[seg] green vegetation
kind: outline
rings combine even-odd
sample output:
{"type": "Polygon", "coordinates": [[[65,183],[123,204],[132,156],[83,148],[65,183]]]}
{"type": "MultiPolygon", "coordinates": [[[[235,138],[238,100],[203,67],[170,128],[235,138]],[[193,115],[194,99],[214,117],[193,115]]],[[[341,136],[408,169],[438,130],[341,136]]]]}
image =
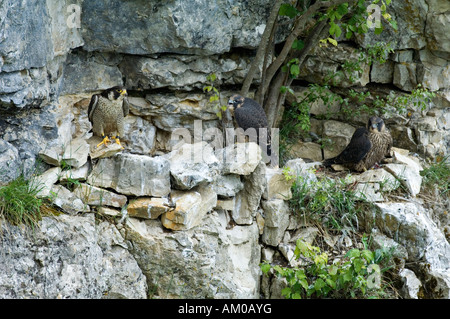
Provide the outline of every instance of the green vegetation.
{"type": "Polygon", "coordinates": [[[299,214],[309,222],[319,224],[328,229],[341,232],[356,232],[358,223],[358,214],[362,212],[369,203],[362,200],[351,188],[351,184],[343,178],[332,179],[327,177],[320,178],[314,185],[310,185],[304,181],[303,177],[298,176],[293,184],[292,189],[293,196],[290,200],[290,206],[295,213],[299,214]]]}
{"type": "Polygon", "coordinates": [[[0,187],[0,216],[13,225],[18,225],[23,224],[34,229],[34,228],[41,219],[41,207],[43,204],[43,200],[36,197],[41,189],[41,186],[36,184],[33,180],[28,180],[22,175],[5,186],[0,187]]]}
{"type": "Polygon", "coordinates": [[[221,98],[220,95],[220,91],[216,88],[214,84],[217,78],[216,74],[214,73],[210,73],[206,78],[206,80],[209,85],[204,86],[203,91],[209,95],[209,101],[214,106],[212,106],[216,113],[219,119],[222,119],[222,111],[224,111],[227,109],[227,105],[220,105],[221,98]]]}
{"type": "Polygon", "coordinates": [[[279,265],[273,266],[264,261],[260,266],[264,274],[268,274],[271,270],[275,275],[286,278],[287,285],[282,291],[282,295],[288,299],[317,298],[375,298],[382,297],[385,293],[382,285],[380,264],[390,256],[381,250],[372,251],[367,249],[352,249],[348,251],[342,259],[334,259],[330,264],[329,255],[325,252],[321,252],[320,248],[299,239],[296,244],[296,248],[294,253],[296,260],[302,261],[302,267],[283,267],[279,265]]]}
{"type": "Polygon", "coordinates": [[[439,193],[442,197],[450,195],[450,165],[448,161],[448,157],[446,157],[434,162],[433,164],[421,171],[421,175],[423,178],[423,187],[430,189],[437,188],[439,193]]]}

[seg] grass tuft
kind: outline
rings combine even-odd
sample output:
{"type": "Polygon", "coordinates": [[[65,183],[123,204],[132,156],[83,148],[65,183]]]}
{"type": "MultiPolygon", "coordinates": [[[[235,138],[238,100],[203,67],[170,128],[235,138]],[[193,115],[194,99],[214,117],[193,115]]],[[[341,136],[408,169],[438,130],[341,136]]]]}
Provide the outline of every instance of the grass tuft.
{"type": "Polygon", "coordinates": [[[41,213],[42,199],[36,197],[41,188],[37,183],[31,180],[28,180],[22,175],[16,179],[9,183],[8,185],[0,187],[0,217],[4,219],[13,225],[19,225],[23,224],[34,229],[42,218],[41,213]]]}

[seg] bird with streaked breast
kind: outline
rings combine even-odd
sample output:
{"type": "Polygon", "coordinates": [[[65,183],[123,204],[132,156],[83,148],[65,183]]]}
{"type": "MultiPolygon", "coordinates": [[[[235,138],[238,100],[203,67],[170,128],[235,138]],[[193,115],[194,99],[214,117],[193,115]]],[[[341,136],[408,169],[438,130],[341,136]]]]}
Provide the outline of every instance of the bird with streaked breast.
{"type": "Polygon", "coordinates": [[[92,125],[92,130],[95,135],[102,137],[102,142],[97,145],[98,148],[101,144],[106,146],[110,141],[108,135],[113,133],[112,137],[119,146],[123,147],[120,142],[120,137],[123,137],[124,131],[124,118],[129,114],[129,106],[126,89],[122,86],[116,86],[102,92],[101,94],[94,94],[91,99],[88,109],[88,117],[92,125]]]}
{"type": "Polygon", "coordinates": [[[375,116],[369,118],[367,127],[358,128],[354,133],[349,144],[347,146],[340,154],[333,158],[327,159],[322,162],[324,166],[328,167],[334,164],[339,164],[351,170],[359,172],[363,172],[369,169],[389,155],[393,142],[392,137],[384,122],[381,118],[375,116]]]}

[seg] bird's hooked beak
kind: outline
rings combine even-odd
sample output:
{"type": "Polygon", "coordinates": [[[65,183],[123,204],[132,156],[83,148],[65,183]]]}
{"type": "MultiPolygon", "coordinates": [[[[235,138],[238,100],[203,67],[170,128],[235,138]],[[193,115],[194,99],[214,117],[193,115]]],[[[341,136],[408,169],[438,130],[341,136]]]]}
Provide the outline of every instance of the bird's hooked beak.
{"type": "Polygon", "coordinates": [[[122,89],[120,92],[121,95],[126,95],[127,93],[126,89],[122,89]]]}
{"type": "Polygon", "coordinates": [[[234,109],[234,104],[233,100],[230,99],[228,102],[228,110],[229,108],[232,112],[234,109]]]}

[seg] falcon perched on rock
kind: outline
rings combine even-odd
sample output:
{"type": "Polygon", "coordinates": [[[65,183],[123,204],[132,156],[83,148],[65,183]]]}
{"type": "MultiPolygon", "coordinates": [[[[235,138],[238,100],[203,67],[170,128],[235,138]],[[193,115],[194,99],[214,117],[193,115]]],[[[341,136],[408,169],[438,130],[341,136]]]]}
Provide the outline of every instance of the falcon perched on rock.
{"type": "Polygon", "coordinates": [[[234,116],[237,123],[239,127],[245,131],[250,128],[254,128],[256,132],[257,143],[261,146],[264,151],[267,147],[267,155],[270,156],[271,154],[271,142],[270,131],[268,127],[268,123],[267,118],[265,112],[261,106],[254,100],[249,98],[245,98],[241,96],[236,94],[236,95],[231,96],[228,102],[228,107],[234,116]],[[263,141],[259,142],[259,128],[266,128],[266,133],[261,132],[263,141]]]}
{"type": "Polygon", "coordinates": [[[106,145],[110,141],[107,135],[112,134],[113,139],[123,148],[120,142],[120,138],[124,133],[124,117],[128,115],[129,111],[129,104],[127,98],[127,92],[125,88],[121,86],[116,86],[106,90],[100,94],[96,94],[92,96],[88,109],[88,117],[92,125],[92,129],[95,135],[100,136],[104,140],[96,146],[98,147],[103,144],[106,145]]]}
{"type": "Polygon", "coordinates": [[[388,155],[393,144],[393,140],[383,120],[378,117],[371,117],[368,121],[367,128],[365,127],[358,128],[353,135],[350,142],[344,150],[337,156],[323,161],[323,164],[328,167],[334,164],[341,164],[347,168],[358,172],[362,172],[369,169],[388,155]]]}

